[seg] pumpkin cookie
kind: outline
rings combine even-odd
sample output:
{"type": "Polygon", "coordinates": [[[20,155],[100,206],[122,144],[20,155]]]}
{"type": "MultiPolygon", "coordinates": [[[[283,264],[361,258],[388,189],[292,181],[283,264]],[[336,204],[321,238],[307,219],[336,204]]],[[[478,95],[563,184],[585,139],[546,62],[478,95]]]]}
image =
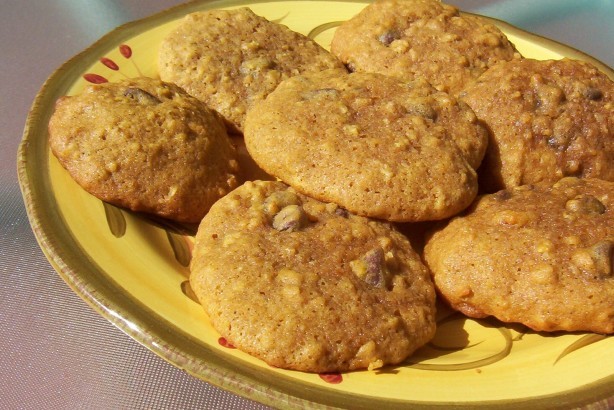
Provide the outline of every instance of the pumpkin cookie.
{"type": "Polygon", "coordinates": [[[212,10],[193,13],[186,16],[175,30],[164,39],[159,50],[159,70],[161,79],[175,83],[219,112],[225,117],[230,132],[242,132],[245,115],[250,107],[260,101],[284,79],[300,73],[319,71],[330,68],[343,68],[343,64],[313,40],[282,25],[268,20],[255,14],[248,7],[232,10],[212,10]]]}
{"type": "Polygon", "coordinates": [[[277,367],[313,372],[344,371],[399,363],[433,337],[435,329],[435,295],[429,272],[404,237],[388,224],[353,215],[331,203],[326,204],[304,196],[279,181],[256,181],[246,183],[216,203],[203,220],[196,236],[191,267],[190,284],[218,332],[236,347],[277,367]]]}
{"type": "Polygon", "coordinates": [[[106,202],[135,211],[152,214],[181,222],[198,223],[213,203],[238,185],[236,153],[229,139],[220,116],[195,98],[190,96],[177,86],[148,78],[139,78],[89,86],[80,95],[63,97],[58,100],[49,124],[49,144],[53,153],[75,181],[91,194],[106,202]]]}
{"type": "Polygon", "coordinates": [[[437,289],[452,307],[471,317],[493,316],[505,322],[519,322],[537,331],[587,331],[601,333],[614,333],[614,182],[567,177],[552,185],[545,184],[521,186],[481,197],[468,213],[451,220],[447,226],[432,235],[425,246],[425,259],[432,272],[437,289]]]}
{"type": "Polygon", "coordinates": [[[478,16],[461,14],[457,8],[434,0],[379,0],[369,5],[356,16],[342,24],[335,32],[331,45],[331,51],[343,61],[351,71],[377,72],[406,79],[425,78],[438,89],[455,95],[463,88],[496,62],[509,60],[520,56],[513,45],[499,29],[478,16]]]}
{"type": "Polygon", "coordinates": [[[395,78],[373,73],[359,73],[347,74],[337,69],[318,73],[294,77],[285,81],[261,103],[248,112],[245,129],[246,145],[254,160],[267,172],[306,194],[323,201],[336,203],[357,214],[394,221],[416,221],[441,219],[459,212],[471,203],[477,193],[477,180],[475,169],[479,165],[486,147],[487,135],[471,110],[447,94],[436,90],[424,81],[405,83],[395,78]]]}
{"type": "Polygon", "coordinates": [[[500,189],[543,181],[554,182],[565,176],[589,177],[614,181],[614,82],[589,63],[569,59],[544,61],[525,59],[501,63],[491,68],[461,94],[461,99],[471,106],[479,118],[487,125],[491,132],[489,147],[482,167],[479,171],[480,185],[489,193],[500,189]]]}

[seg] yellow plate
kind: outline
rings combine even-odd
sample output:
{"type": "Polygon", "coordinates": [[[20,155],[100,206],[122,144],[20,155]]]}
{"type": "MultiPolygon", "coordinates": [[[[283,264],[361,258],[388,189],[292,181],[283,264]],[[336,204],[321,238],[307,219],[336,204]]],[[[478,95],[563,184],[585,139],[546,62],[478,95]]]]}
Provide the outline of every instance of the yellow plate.
{"type": "MultiPolygon", "coordinates": [[[[360,1],[313,1],[235,2],[198,1],[179,6],[146,19],[119,27],[62,66],[45,83],[31,109],[18,155],[19,179],[31,224],[42,249],[56,270],[72,289],[102,315],[132,337],[171,363],[206,381],[240,395],[277,407],[321,407],[381,408],[447,406],[470,407],[495,405],[510,408],[528,406],[551,407],[581,405],[614,397],[614,338],[590,334],[539,334],[489,320],[470,320],[442,310],[437,338],[403,365],[372,372],[365,371],[319,375],[275,369],[227,345],[211,327],[202,307],[191,299],[187,282],[191,237],[103,203],[86,193],[73,181],[50,153],[47,142],[47,125],[56,99],[62,95],[79,93],[88,82],[111,81],[143,75],[157,76],[156,61],[157,45],[185,13],[211,8],[234,8],[248,4],[256,13],[309,35],[327,48],[338,21],[347,20],[366,5],[360,1]]],[[[614,79],[611,69],[581,52],[493,20],[526,57],[543,59],[567,56],[591,61],[614,79]]]]}

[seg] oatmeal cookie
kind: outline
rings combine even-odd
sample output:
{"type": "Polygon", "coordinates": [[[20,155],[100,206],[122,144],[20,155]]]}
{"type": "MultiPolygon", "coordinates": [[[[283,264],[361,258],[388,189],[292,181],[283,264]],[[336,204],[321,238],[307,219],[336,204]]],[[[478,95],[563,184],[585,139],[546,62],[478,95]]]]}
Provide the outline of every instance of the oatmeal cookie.
{"type": "Polygon", "coordinates": [[[505,322],[517,322],[537,331],[587,331],[601,333],[614,333],[614,182],[566,177],[553,185],[544,183],[511,188],[481,197],[467,214],[455,218],[446,226],[432,235],[425,246],[425,260],[432,272],[437,289],[444,299],[454,308],[471,317],[493,316],[505,322]]]}
{"type": "Polygon", "coordinates": [[[435,292],[429,273],[406,239],[388,224],[353,215],[334,204],[321,202],[302,195],[279,181],[256,181],[246,183],[216,203],[202,221],[195,239],[190,279],[191,286],[218,332],[236,347],[276,367],[313,372],[344,371],[399,363],[435,335],[435,292]]]}
{"type": "Polygon", "coordinates": [[[365,8],[357,15],[344,23],[336,30],[331,45],[331,52],[340,58],[351,71],[377,72],[406,79],[425,78],[438,89],[455,95],[494,63],[520,57],[514,46],[500,30],[480,17],[460,13],[458,9],[437,0],[378,0],[365,8]]]}
{"type": "Polygon", "coordinates": [[[335,69],[318,73],[294,77],[285,81],[261,103],[248,112],[245,129],[245,141],[250,154],[264,170],[304,193],[320,200],[336,203],[357,214],[393,221],[415,221],[441,219],[459,212],[471,203],[477,192],[476,170],[486,149],[487,133],[469,108],[446,93],[437,91],[424,81],[405,83],[395,78],[373,73],[345,73],[335,69]]]}
{"type": "Polygon", "coordinates": [[[58,100],[49,124],[49,144],[53,153],[75,181],[91,194],[106,202],[135,211],[152,214],[180,222],[198,223],[213,203],[238,185],[236,151],[226,132],[223,121],[219,115],[175,85],[144,77],[117,82],[88,86],[81,95],[63,97],[58,100]]]}
{"type": "Polygon", "coordinates": [[[179,85],[192,95],[202,100],[225,117],[229,131],[233,133],[242,131],[245,114],[250,107],[260,101],[284,79],[297,74],[318,71],[330,68],[343,68],[343,64],[313,40],[282,25],[268,20],[255,14],[248,7],[232,10],[212,10],[192,13],[186,16],[175,30],[164,39],[159,50],[159,72],[162,79],[179,85]]]}
{"type": "Polygon", "coordinates": [[[565,176],[589,177],[614,181],[614,82],[589,63],[569,59],[544,61],[527,59],[499,63],[482,75],[476,82],[461,93],[461,99],[471,106],[480,120],[484,122],[491,131],[489,147],[482,167],[479,171],[480,186],[487,192],[494,192],[500,189],[543,181],[552,183],[565,176]]]}

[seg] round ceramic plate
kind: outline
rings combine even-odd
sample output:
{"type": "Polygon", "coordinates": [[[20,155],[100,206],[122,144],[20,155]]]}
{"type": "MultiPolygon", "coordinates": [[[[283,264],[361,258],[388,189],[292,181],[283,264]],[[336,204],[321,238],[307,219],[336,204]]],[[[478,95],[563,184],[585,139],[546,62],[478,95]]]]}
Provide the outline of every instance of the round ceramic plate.
{"type": "MultiPolygon", "coordinates": [[[[440,311],[436,338],[402,365],[373,371],[361,371],[339,374],[309,374],[272,368],[232,347],[212,328],[201,306],[192,299],[187,281],[192,237],[174,226],[161,224],[105,204],[83,191],[69,176],[50,153],[47,142],[47,126],[56,98],[79,93],[88,84],[144,75],[157,77],[156,58],[158,44],[186,13],[209,8],[232,8],[248,5],[257,13],[310,36],[327,48],[339,21],[347,20],[365,6],[365,2],[337,1],[214,2],[197,1],[180,6],[149,18],[120,27],[65,64],[50,77],[38,95],[29,116],[18,156],[19,179],[32,226],[40,245],[54,267],[71,288],[106,318],[139,342],[176,366],[213,384],[243,396],[278,407],[320,407],[382,408],[446,406],[469,407],[484,406],[521,407],[529,405],[551,407],[581,405],[605,400],[614,396],[614,338],[591,334],[538,334],[521,327],[509,327],[493,320],[471,320],[444,309],[440,311]]],[[[519,30],[499,21],[494,21],[525,56],[540,59],[568,57],[590,60],[614,78],[612,70],[582,53],[565,46],[519,30]]]]}

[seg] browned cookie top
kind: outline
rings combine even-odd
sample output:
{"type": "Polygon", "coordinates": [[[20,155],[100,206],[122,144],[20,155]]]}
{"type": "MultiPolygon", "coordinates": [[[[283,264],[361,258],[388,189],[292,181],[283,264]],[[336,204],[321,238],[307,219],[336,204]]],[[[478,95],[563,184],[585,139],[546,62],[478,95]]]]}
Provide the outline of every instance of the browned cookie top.
{"type": "Polygon", "coordinates": [[[237,186],[238,169],[235,150],[227,136],[223,121],[219,115],[175,85],[148,78],[137,78],[87,87],[81,95],[59,98],[49,124],[49,142],[51,150],[73,178],[87,191],[104,201],[136,211],[144,212],[183,222],[199,222],[213,202],[237,186]]]}
{"type": "Polygon", "coordinates": [[[245,129],[245,138],[248,150],[255,160],[264,170],[304,193],[320,200],[334,202],[357,214],[396,221],[414,221],[440,219],[453,215],[468,206],[477,193],[477,180],[475,171],[484,154],[487,135],[471,110],[446,93],[437,91],[424,81],[406,83],[395,78],[373,73],[346,73],[338,69],[295,77],[285,81],[261,103],[248,112],[245,129]]]}
{"type": "Polygon", "coordinates": [[[461,15],[458,9],[437,0],[379,0],[369,5],[354,17],[340,26],[335,33],[331,46],[332,53],[336,55],[353,71],[378,72],[406,79],[425,78],[438,89],[455,95],[495,62],[508,60],[519,56],[515,48],[498,28],[477,16],[461,15]]]}
{"type": "Polygon", "coordinates": [[[589,63],[569,59],[544,61],[525,59],[499,63],[487,71],[461,94],[461,98],[473,108],[479,118],[486,123],[491,132],[489,147],[480,174],[480,184],[489,191],[542,181],[553,182],[564,176],[575,176],[597,178],[614,181],[614,82],[589,63]]]}
{"type": "Polygon", "coordinates": [[[519,322],[537,331],[589,331],[601,333],[614,333],[614,182],[592,179],[579,179],[570,177],[561,180],[554,185],[544,184],[516,187],[482,197],[466,215],[455,218],[444,228],[434,233],[425,246],[425,260],[432,271],[438,291],[453,307],[472,317],[494,316],[505,322],[519,322]]]}
{"type": "Polygon", "coordinates": [[[342,63],[311,39],[280,24],[268,20],[255,14],[248,7],[232,10],[211,10],[189,14],[181,22],[178,27],[163,40],[159,52],[159,71],[162,79],[177,84],[221,113],[227,121],[227,125],[232,132],[242,131],[246,111],[276,88],[277,84],[284,79],[300,73],[319,71],[330,68],[343,68],[342,63]]]}
{"type": "Polygon", "coordinates": [[[315,372],[326,372],[379,367],[400,362],[433,337],[435,328],[434,290],[429,273],[406,239],[388,224],[353,215],[331,203],[326,204],[302,195],[279,181],[257,181],[246,183],[216,203],[201,223],[196,237],[191,268],[190,283],[216,329],[236,347],[276,367],[315,372]]]}

